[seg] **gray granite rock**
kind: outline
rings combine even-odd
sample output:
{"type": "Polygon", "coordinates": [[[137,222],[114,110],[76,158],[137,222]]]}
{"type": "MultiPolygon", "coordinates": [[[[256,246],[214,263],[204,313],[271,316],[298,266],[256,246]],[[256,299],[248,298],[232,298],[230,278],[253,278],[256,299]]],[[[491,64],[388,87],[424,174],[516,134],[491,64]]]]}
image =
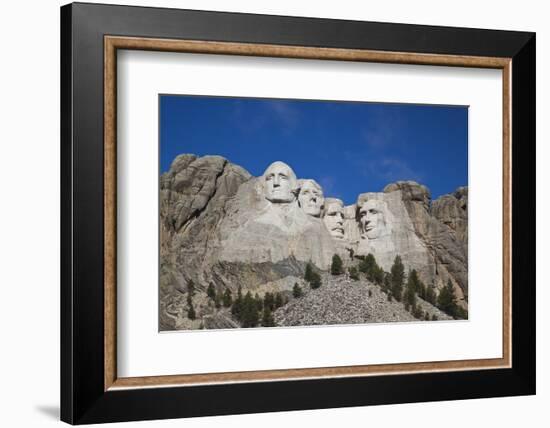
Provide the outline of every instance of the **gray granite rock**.
{"type": "MultiPolygon", "coordinates": [[[[174,160],[169,171],[160,177],[160,307],[159,323],[162,330],[194,328],[232,328],[236,326],[229,311],[220,312],[206,296],[206,288],[213,283],[220,294],[228,288],[235,296],[238,288],[262,295],[267,291],[290,293],[294,284],[302,281],[306,264],[310,262],[321,272],[328,272],[333,254],[340,254],[347,268],[358,261],[352,256],[373,253],[381,266],[389,272],[396,254],[401,255],[406,268],[415,268],[427,284],[434,282],[438,288],[451,279],[465,308],[467,297],[467,208],[467,188],[462,188],[431,203],[429,189],[414,182],[399,182],[388,185],[383,192],[364,193],[359,196],[357,204],[346,206],[339,200],[324,197],[321,186],[310,180],[299,180],[290,166],[276,161],[259,177],[253,177],[247,171],[219,156],[197,156],[184,153],[174,160]],[[195,289],[192,299],[197,316],[196,321],[187,318],[189,294],[188,289],[191,282],[195,289]],[[309,185],[309,192],[299,193],[309,185]]],[[[381,308],[388,303],[379,302],[381,312],[364,311],[363,302],[355,302],[362,314],[340,314],[336,318],[322,317],[315,321],[316,307],[327,303],[326,295],[303,315],[315,325],[332,318],[335,323],[404,320],[411,314],[401,314],[381,308]]],[[[342,300],[336,295],[342,284],[328,278],[329,289],[335,302],[342,300]]],[[[350,300],[362,299],[363,291],[348,296],[350,300]]]]}
{"type": "MultiPolygon", "coordinates": [[[[274,311],[274,318],[277,326],[294,326],[356,324],[388,322],[402,322],[419,321],[406,311],[403,304],[394,300],[388,302],[388,296],[377,286],[364,279],[355,281],[344,275],[335,276],[326,273],[323,277],[323,284],[320,288],[312,290],[307,285],[303,286],[304,296],[296,299],[292,299],[288,304],[274,311]]],[[[418,303],[423,312],[429,314],[430,320],[434,314],[438,320],[450,320],[450,317],[425,301],[418,299],[418,303]]]]}
{"type": "Polygon", "coordinates": [[[383,192],[389,194],[399,194],[405,206],[416,235],[420,238],[431,256],[432,262],[433,280],[437,288],[441,288],[450,280],[453,284],[461,306],[467,308],[468,290],[468,260],[467,247],[457,236],[454,230],[431,214],[430,191],[424,186],[411,181],[403,181],[387,185],[383,192]]]}
{"type": "Polygon", "coordinates": [[[468,237],[468,187],[459,187],[454,193],[441,196],[432,202],[431,210],[431,214],[441,222],[454,230],[457,239],[462,242],[465,250],[467,253],[468,237]]]}

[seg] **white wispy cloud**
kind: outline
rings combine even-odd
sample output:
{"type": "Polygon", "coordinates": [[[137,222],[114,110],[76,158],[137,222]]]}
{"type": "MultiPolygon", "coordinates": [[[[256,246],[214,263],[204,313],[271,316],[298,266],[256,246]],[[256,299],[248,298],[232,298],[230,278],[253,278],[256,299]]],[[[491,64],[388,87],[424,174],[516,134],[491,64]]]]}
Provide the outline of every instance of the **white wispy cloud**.
{"type": "Polygon", "coordinates": [[[300,111],[294,106],[289,102],[282,100],[274,100],[266,102],[266,106],[273,116],[273,118],[281,124],[283,132],[291,132],[298,126],[300,119],[300,111]]]}

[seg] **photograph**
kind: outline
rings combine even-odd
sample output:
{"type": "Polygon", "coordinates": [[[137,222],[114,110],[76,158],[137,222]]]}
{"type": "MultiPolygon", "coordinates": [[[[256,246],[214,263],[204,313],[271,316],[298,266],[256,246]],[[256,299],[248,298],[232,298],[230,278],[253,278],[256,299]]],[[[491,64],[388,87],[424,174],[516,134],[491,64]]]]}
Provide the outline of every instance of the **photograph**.
{"type": "Polygon", "coordinates": [[[177,94],[159,94],[159,332],[173,331],[281,327],[298,327],[372,323],[461,321],[468,320],[468,106],[209,96],[177,94]]]}

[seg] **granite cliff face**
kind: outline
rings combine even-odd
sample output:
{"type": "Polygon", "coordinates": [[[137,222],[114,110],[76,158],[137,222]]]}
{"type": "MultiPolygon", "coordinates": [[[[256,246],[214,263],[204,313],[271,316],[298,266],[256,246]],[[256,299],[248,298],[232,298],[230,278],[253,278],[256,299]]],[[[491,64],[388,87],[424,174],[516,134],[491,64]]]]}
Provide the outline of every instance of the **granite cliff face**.
{"type": "Polygon", "coordinates": [[[321,272],[328,271],[334,253],[340,255],[346,267],[356,265],[358,256],[372,253],[383,269],[389,271],[396,255],[401,256],[406,269],[416,269],[424,282],[439,288],[451,281],[463,307],[467,307],[467,188],[459,188],[454,194],[442,196],[432,203],[429,191],[425,186],[409,181],[390,184],[382,191],[359,194],[356,204],[346,206],[338,199],[324,197],[322,188],[313,180],[298,179],[292,169],[280,161],[269,166],[261,177],[253,177],[244,169],[219,156],[196,157],[185,153],[174,160],[169,171],[160,178],[160,329],[200,328],[228,328],[236,326],[227,311],[212,311],[204,294],[210,284],[218,291],[230,290],[234,295],[239,288],[263,295],[267,292],[290,293],[294,284],[303,278],[306,263],[310,262],[321,272]],[[198,318],[193,321],[186,318],[185,296],[190,283],[198,293],[194,300],[198,318]]]}
{"type": "Polygon", "coordinates": [[[207,256],[214,250],[218,225],[225,215],[226,207],[238,190],[240,186],[251,178],[250,174],[243,169],[218,156],[206,156],[199,158],[193,155],[180,155],[173,162],[169,171],[160,177],[160,273],[161,307],[164,296],[169,301],[175,290],[186,290],[188,282],[193,281],[200,289],[209,283],[212,260],[207,256]]]}
{"type": "Polygon", "coordinates": [[[433,200],[431,214],[441,222],[452,229],[455,233],[457,238],[463,245],[464,249],[467,255],[468,233],[468,187],[459,187],[454,193],[442,196],[434,201],[433,200]]]}
{"type": "MultiPolygon", "coordinates": [[[[467,308],[468,278],[467,237],[467,211],[460,210],[453,213],[449,210],[445,210],[443,201],[452,196],[446,195],[439,198],[432,204],[429,190],[425,186],[409,181],[401,181],[386,186],[384,193],[388,194],[397,193],[405,206],[414,229],[415,234],[426,248],[427,256],[429,261],[423,273],[426,281],[433,281],[437,288],[442,288],[450,280],[453,284],[460,303],[467,308]],[[439,217],[446,212],[449,224],[442,222],[439,217]],[[459,228],[450,227],[454,223],[461,224],[459,228]]],[[[467,199],[467,188],[462,187],[466,193],[467,199]]]]}

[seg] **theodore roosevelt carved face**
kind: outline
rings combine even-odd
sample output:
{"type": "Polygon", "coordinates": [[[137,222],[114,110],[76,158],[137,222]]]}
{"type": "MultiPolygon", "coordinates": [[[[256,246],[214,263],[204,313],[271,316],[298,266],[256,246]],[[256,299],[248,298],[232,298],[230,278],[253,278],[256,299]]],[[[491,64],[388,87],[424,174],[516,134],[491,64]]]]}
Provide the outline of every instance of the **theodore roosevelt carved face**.
{"type": "Polygon", "coordinates": [[[264,188],[265,198],[273,203],[288,203],[294,201],[296,197],[295,192],[297,188],[297,181],[296,176],[292,169],[286,164],[277,160],[267,168],[263,175],[264,188]]]}
{"type": "Polygon", "coordinates": [[[340,239],[344,239],[344,218],[343,203],[341,200],[333,198],[328,198],[325,202],[325,212],[323,218],[324,223],[327,229],[333,238],[340,239]]]}
{"type": "Polygon", "coordinates": [[[305,213],[314,217],[320,217],[322,207],[324,203],[324,198],[321,186],[312,179],[306,179],[304,180],[299,180],[300,191],[298,197],[299,204],[305,213]]]}

